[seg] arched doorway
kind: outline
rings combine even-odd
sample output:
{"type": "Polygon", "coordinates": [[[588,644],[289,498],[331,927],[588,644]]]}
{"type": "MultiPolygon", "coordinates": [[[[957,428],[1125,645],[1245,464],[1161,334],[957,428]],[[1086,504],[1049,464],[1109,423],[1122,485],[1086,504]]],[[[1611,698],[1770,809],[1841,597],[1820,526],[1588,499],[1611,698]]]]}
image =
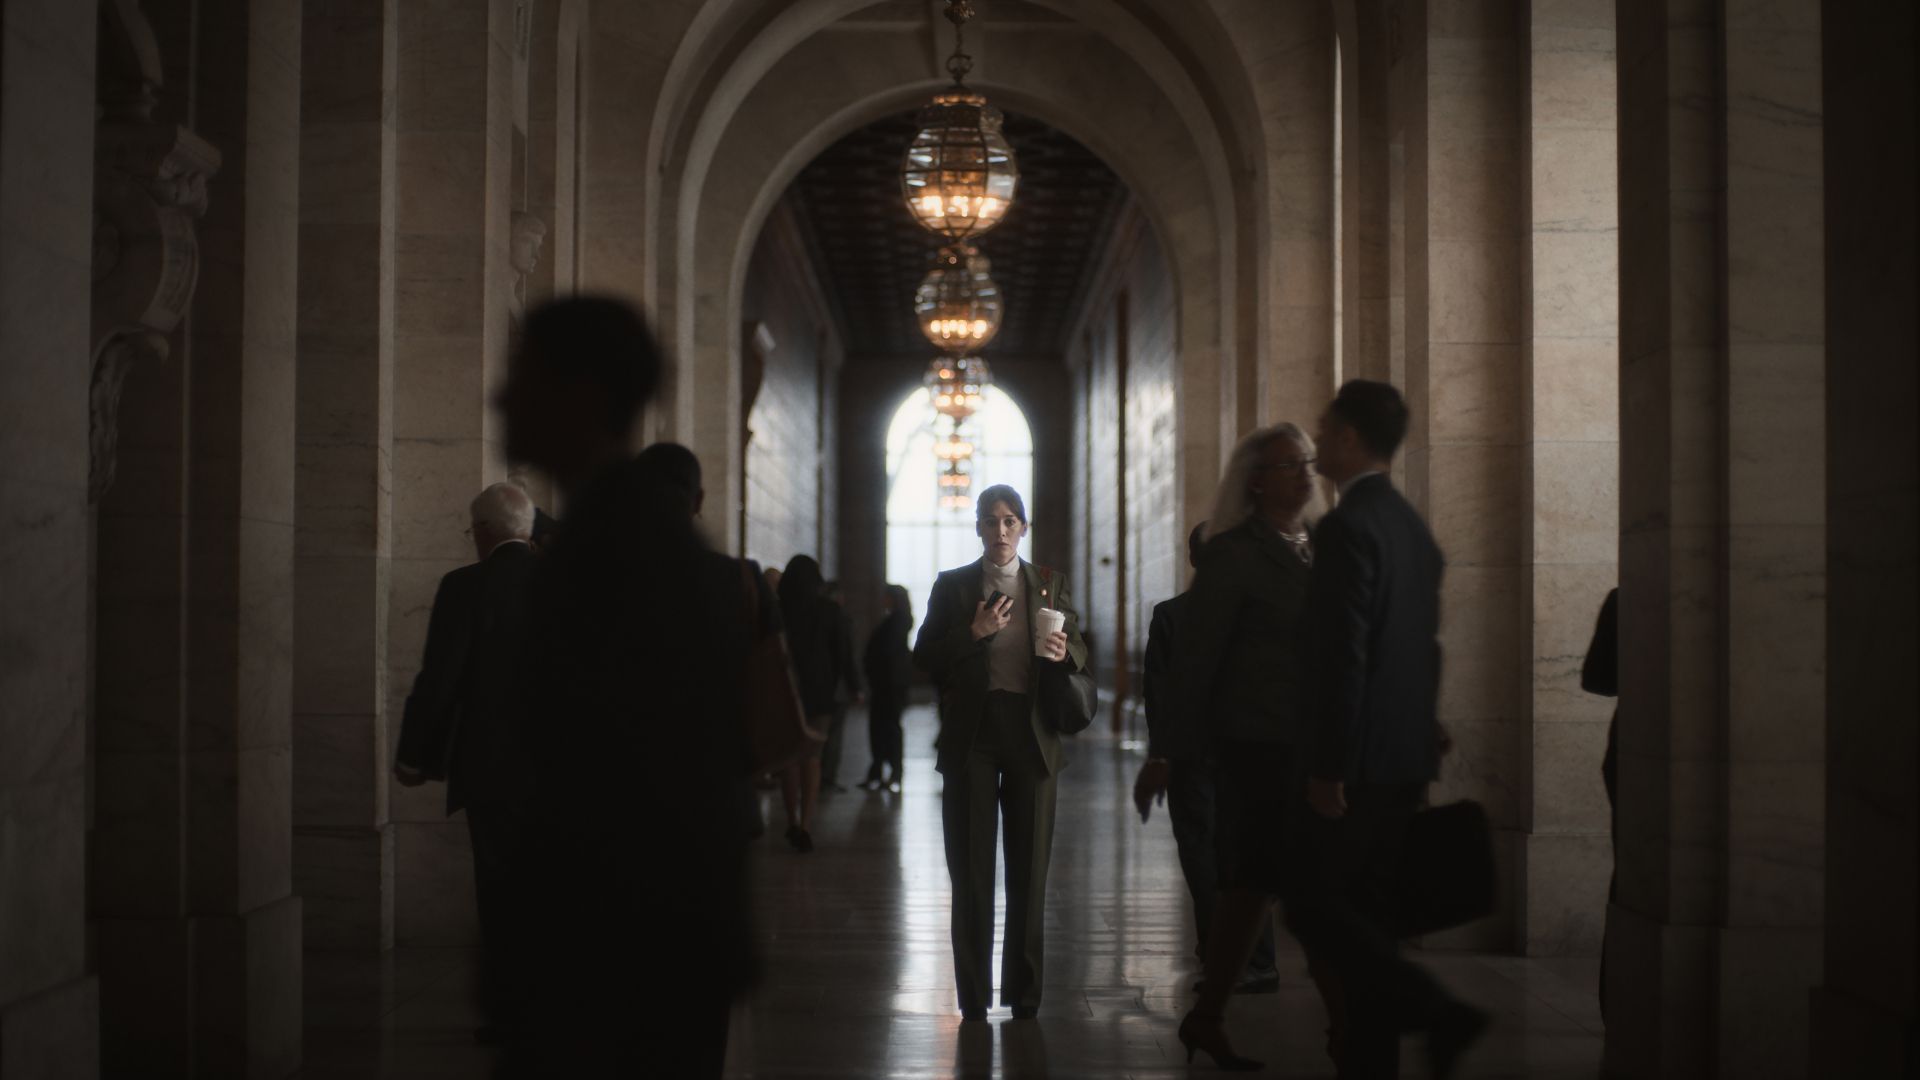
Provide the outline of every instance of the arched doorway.
{"type": "MultiPolygon", "coordinates": [[[[980,546],[975,534],[972,496],[996,484],[1008,484],[1029,500],[1033,494],[1034,452],[1032,429],[1024,412],[1008,393],[996,386],[988,386],[979,409],[960,430],[973,447],[967,496],[944,500],[941,479],[946,466],[934,451],[939,440],[945,437],[951,424],[934,411],[928,389],[915,389],[895,410],[886,436],[886,580],[906,587],[918,606],[925,603],[937,573],[979,558],[980,546]]],[[[1033,539],[1030,532],[1020,547],[1020,557],[1031,560],[1033,539]]]]}

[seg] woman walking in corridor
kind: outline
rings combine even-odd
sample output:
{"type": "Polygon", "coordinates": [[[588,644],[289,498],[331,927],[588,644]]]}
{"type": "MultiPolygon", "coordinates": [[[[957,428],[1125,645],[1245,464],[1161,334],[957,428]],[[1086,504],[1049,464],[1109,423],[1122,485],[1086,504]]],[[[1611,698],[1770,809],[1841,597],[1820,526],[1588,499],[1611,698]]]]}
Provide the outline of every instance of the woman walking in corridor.
{"type": "Polygon", "coordinates": [[[1205,975],[1198,1002],[1181,1024],[1179,1035],[1189,1054],[1205,1049],[1223,1069],[1255,1069],[1260,1064],[1234,1054],[1222,1025],[1224,1007],[1283,886],[1288,857],[1284,823],[1293,815],[1302,776],[1297,749],[1307,730],[1300,690],[1302,630],[1312,557],[1307,513],[1316,496],[1313,441],[1294,424],[1281,424],[1252,433],[1235,448],[1221,482],[1190,598],[1180,628],[1183,643],[1176,661],[1177,699],[1188,711],[1176,728],[1218,762],[1214,841],[1219,889],[1205,950],[1205,975]]]}
{"type": "MultiPolygon", "coordinates": [[[[778,595],[798,689],[808,724],[819,734],[829,731],[838,688],[843,681],[852,696],[862,692],[851,655],[851,647],[836,608],[825,595],[825,583],[818,564],[811,556],[797,555],[790,560],[779,580],[778,595]]],[[[815,745],[810,754],[781,773],[782,796],[788,820],[786,839],[798,852],[810,852],[814,846],[811,831],[821,784],[821,746],[815,745]]]]}
{"type": "Polygon", "coordinates": [[[1042,702],[1053,698],[1051,681],[1085,669],[1086,654],[1064,576],[1021,560],[1016,551],[1029,526],[1025,503],[1013,488],[998,484],[983,491],[976,505],[976,531],[984,546],[981,560],[940,574],[932,590],[927,615],[914,648],[914,661],[932,675],[939,689],[941,729],[936,745],[938,770],[943,776],[943,831],[952,891],[951,929],[959,1005],[966,1021],[984,1021],[991,997],[996,828],[1005,828],[1007,909],[1002,962],[1001,1003],[1012,1007],[1015,1020],[1034,1018],[1042,996],[1044,902],[1054,820],[1057,774],[1063,763],[1058,723],[1042,702]]]}
{"type": "Polygon", "coordinates": [[[902,717],[908,701],[912,659],[907,639],[912,623],[911,597],[904,586],[889,584],[885,591],[886,615],[870,636],[864,651],[864,666],[869,689],[869,739],[872,762],[862,786],[872,791],[887,787],[897,793],[901,788],[904,751],[902,717]]]}

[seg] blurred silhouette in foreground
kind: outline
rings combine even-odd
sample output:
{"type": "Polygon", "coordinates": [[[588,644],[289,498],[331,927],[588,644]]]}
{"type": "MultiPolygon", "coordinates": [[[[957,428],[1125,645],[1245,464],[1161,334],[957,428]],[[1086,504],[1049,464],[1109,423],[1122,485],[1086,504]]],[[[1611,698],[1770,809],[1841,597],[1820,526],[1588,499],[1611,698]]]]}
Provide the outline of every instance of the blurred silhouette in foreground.
{"type": "Polygon", "coordinates": [[[728,1008],[752,972],[740,806],[745,758],[743,668],[749,640],[737,561],[709,551],[698,537],[683,494],[661,484],[627,453],[635,422],[659,383],[664,359],[638,312],[616,300],[584,297],[555,301],[532,312],[496,404],[504,415],[508,458],[545,469],[565,495],[567,521],[536,569],[521,697],[528,779],[528,837],[517,899],[528,947],[529,1031],[509,1057],[514,1072],[526,1075],[719,1076],[724,1064],[728,1008]]]}

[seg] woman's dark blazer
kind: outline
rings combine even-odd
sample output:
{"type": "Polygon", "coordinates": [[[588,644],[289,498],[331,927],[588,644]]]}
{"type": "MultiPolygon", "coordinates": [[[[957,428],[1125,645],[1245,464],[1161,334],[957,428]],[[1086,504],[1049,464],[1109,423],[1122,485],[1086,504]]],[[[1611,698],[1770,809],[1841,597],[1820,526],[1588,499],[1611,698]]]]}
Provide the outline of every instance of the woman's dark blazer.
{"type": "MultiPolygon", "coordinates": [[[[1180,692],[1174,699],[1191,712],[1170,728],[1182,739],[1233,739],[1292,744],[1305,741],[1310,732],[1302,677],[1306,603],[1311,577],[1309,566],[1268,525],[1252,518],[1210,540],[1202,551],[1196,576],[1180,619],[1180,646],[1176,660],[1180,692]]],[[[1185,753],[1207,753],[1210,745],[1173,747],[1185,753]]]]}
{"type": "MultiPolygon", "coordinates": [[[[938,575],[913,652],[915,663],[930,673],[939,691],[940,734],[936,743],[938,771],[945,774],[963,767],[985,712],[989,683],[989,645],[993,637],[974,641],[970,627],[982,595],[984,569],[981,560],[938,575]]],[[[1038,682],[1045,668],[1057,666],[1071,672],[1086,671],[1087,653],[1064,574],[1021,561],[1025,608],[1029,615],[1045,606],[1065,613],[1068,657],[1058,663],[1034,657],[1028,687],[1030,729],[1047,776],[1056,773],[1062,764],[1060,737],[1042,713],[1038,682]]]]}

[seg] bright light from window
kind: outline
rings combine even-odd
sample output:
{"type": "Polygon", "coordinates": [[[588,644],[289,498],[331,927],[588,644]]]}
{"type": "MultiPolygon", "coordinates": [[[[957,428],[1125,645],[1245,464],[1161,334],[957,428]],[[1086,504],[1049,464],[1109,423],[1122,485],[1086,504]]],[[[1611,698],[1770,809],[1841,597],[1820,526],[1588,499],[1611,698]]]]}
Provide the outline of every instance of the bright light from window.
{"type": "MultiPolygon", "coordinates": [[[[944,510],[940,508],[942,462],[936,448],[946,437],[948,422],[934,411],[929,391],[923,388],[911,393],[894,415],[887,435],[887,581],[908,588],[917,614],[924,612],[936,574],[981,558],[981,545],[976,535],[971,500],[964,511],[944,510]]],[[[970,460],[972,496],[996,484],[1009,484],[1024,497],[1032,514],[1033,447],[1031,430],[1021,410],[1005,392],[992,385],[985,389],[980,407],[963,429],[974,450],[970,460]]],[[[1020,557],[1031,560],[1031,532],[1020,547],[1020,557]]]]}

